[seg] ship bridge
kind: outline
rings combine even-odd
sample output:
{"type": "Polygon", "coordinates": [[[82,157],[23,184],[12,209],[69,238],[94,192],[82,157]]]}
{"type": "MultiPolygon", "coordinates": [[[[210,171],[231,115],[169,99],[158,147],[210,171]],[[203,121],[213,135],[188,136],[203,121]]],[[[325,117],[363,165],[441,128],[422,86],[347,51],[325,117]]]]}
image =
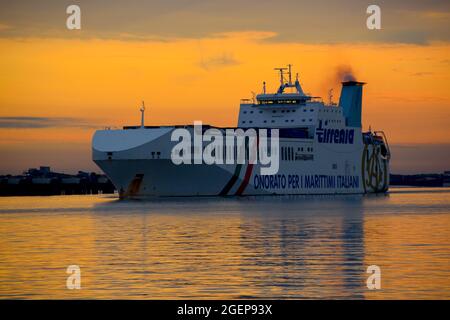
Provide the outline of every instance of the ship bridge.
{"type": "Polygon", "coordinates": [[[239,127],[308,127],[316,125],[317,121],[317,116],[319,109],[324,107],[324,103],[321,101],[320,97],[316,97],[305,94],[300,83],[298,73],[296,74],[295,81],[292,80],[292,64],[285,68],[274,68],[279,72],[280,82],[278,89],[275,93],[270,93],[266,92],[266,84],[264,81],[262,93],[258,94],[253,100],[245,99],[241,100],[238,124],[239,127]]]}
{"type": "Polygon", "coordinates": [[[299,104],[304,104],[309,101],[314,97],[309,96],[304,93],[299,81],[297,72],[295,83],[292,82],[292,73],[291,69],[292,65],[288,64],[288,68],[275,68],[280,74],[280,85],[276,93],[271,94],[266,92],[266,85],[264,81],[263,86],[263,93],[256,95],[257,104],[262,106],[269,105],[299,104]],[[286,89],[294,91],[295,92],[286,92],[286,89]],[[285,75],[285,71],[287,71],[287,80],[285,75]]]}

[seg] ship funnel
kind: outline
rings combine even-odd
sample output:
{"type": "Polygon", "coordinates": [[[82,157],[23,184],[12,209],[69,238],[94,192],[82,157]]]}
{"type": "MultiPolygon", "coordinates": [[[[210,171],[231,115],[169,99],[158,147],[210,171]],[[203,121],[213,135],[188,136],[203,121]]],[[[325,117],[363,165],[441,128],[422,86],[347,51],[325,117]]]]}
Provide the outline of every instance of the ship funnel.
{"type": "Polygon", "coordinates": [[[353,81],[346,81],[342,83],[342,88],[340,97],[339,104],[343,109],[345,118],[346,116],[347,125],[353,127],[361,127],[362,99],[362,88],[365,83],[361,82],[353,81]]]}

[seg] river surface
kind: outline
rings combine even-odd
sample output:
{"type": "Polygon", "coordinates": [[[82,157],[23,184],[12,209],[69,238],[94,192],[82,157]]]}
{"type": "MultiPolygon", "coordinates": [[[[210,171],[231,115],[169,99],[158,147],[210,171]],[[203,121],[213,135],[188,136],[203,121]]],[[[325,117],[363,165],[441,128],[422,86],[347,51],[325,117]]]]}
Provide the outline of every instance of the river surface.
{"type": "Polygon", "coordinates": [[[218,299],[246,298],[293,299],[327,298],[338,299],[450,299],[450,188],[392,188],[388,195],[353,196],[303,196],[165,199],[146,201],[120,201],[110,195],[27,197],[0,197],[0,298],[51,299],[55,298],[72,299],[84,298],[157,299],[213,298],[218,299]],[[373,264],[380,268],[381,290],[369,290],[366,284],[367,268],[373,264]],[[79,265],[81,289],[67,289],[68,265],[79,265]]]}

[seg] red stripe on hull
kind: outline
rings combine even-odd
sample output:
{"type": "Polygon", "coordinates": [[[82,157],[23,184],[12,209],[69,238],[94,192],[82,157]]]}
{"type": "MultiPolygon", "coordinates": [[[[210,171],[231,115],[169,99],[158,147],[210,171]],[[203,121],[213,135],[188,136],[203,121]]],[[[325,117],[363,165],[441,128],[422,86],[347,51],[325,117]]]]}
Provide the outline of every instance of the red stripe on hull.
{"type": "Polygon", "coordinates": [[[235,195],[242,195],[249,182],[249,180],[251,176],[254,164],[249,164],[246,170],[246,171],[243,182],[242,183],[239,188],[236,192],[235,195]]]}

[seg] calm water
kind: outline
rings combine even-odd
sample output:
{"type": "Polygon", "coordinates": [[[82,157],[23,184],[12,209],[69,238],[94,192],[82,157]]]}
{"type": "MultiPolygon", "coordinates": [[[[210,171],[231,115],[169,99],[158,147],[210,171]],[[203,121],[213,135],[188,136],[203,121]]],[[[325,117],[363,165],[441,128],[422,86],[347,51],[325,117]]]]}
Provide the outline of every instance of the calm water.
{"type": "Polygon", "coordinates": [[[427,298],[450,299],[450,189],[392,189],[388,196],[313,196],[218,199],[189,199],[146,201],[120,201],[110,196],[0,197],[0,298],[9,298],[276,298],[353,298],[360,299],[427,298]],[[381,290],[369,291],[366,287],[366,267],[373,264],[378,265],[382,272],[381,290]],[[66,290],[66,267],[73,264],[81,267],[81,290],[66,290]]]}

